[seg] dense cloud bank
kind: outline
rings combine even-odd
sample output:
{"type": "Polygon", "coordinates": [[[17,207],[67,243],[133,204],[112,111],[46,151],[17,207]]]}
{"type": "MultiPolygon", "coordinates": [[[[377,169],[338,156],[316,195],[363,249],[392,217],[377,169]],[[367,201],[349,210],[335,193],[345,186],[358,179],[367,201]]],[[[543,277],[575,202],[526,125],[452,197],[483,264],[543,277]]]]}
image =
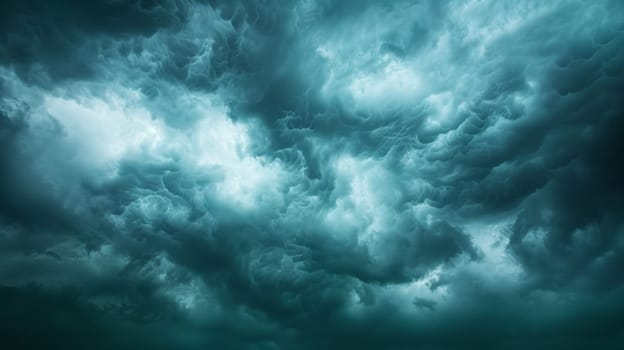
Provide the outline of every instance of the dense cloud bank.
{"type": "Polygon", "coordinates": [[[7,348],[100,349],[475,349],[619,349],[624,342],[624,140],[620,134],[624,129],[624,4],[620,1],[250,1],[66,1],[11,0],[0,3],[0,327],[7,348]]]}

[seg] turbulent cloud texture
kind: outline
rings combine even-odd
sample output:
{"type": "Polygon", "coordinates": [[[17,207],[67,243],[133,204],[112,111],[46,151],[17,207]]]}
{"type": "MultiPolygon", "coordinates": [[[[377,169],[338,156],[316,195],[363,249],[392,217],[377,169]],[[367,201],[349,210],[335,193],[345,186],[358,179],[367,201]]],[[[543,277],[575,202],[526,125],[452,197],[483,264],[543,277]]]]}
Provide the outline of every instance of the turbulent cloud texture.
{"type": "Polygon", "coordinates": [[[0,3],[0,331],[7,349],[586,349],[619,349],[624,343],[624,137],[624,1],[341,1],[335,0],[263,1],[117,0],[79,1],[7,0],[0,3]]]}

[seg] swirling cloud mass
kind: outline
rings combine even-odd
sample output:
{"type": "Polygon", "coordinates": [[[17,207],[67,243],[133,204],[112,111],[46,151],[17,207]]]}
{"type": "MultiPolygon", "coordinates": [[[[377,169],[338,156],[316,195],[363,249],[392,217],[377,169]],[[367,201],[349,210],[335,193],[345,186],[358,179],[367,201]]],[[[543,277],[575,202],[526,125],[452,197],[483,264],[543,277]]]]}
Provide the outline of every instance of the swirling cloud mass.
{"type": "Polygon", "coordinates": [[[504,1],[482,0],[434,1],[110,0],[86,1],[4,0],[0,5],[0,325],[4,349],[620,349],[624,342],[624,100],[624,1],[504,1]]]}

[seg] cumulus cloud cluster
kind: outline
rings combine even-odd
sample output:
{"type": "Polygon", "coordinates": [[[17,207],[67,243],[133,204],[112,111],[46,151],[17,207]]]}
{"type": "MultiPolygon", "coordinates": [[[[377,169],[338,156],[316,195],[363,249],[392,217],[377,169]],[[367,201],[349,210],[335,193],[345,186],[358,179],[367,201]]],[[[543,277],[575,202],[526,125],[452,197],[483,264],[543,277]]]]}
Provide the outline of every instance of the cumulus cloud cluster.
{"type": "Polygon", "coordinates": [[[250,349],[329,349],[616,348],[624,342],[624,169],[621,163],[624,110],[624,7],[620,1],[344,1],[322,0],[274,1],[165,0],[75,1],[8,0],[0,4],[0,300],[0,329],[10,348],[178,349],[223,348],[250,349]]]}

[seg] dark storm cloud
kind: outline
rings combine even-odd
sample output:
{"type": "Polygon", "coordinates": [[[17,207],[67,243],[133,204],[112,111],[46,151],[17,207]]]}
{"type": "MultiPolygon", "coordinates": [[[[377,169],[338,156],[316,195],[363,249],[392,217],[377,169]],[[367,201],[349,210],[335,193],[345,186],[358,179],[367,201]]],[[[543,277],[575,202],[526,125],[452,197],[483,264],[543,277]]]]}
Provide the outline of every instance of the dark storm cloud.
{"type": "Polygon", "coordinates": [[[462,253],[476,258],[477,253],[466,235],[447,224],[439,222],[429,226],[418,223],[409,222],[400,224],[396,229],[397,233],[386,238],[379,248],[384,253],[376,257],[371,256],[368,246],[357,243],[356,236],[349,240],[337,240],[320,235],[320,237],[303,237],[303,256],[309,255],[309,264],[308,269],[322,269],[332,273],[355,277],[364,282],[371,283],[405,282],[421,277],[431,268],[445,262],[448,262],[462,253]]]}
{"type": "Polygon", "coordinates": [[[522,3],[414,1],[316,1],[186,1],[40,2],[5,2],[1,5],[0,64],[0,275],[3,331],[14,348],[155,348],[328,349],[613,348],[622,342],[624,236],[620,129],[622,125],[623,18],[619,2],[526,2],[522,3]]]}
{"type": "Polygon", "coordinates": [[[165,28],[181,24],[187,16],[187,10],[184,3],[176,1],[93,1],[88,3],[80,1],[65,1],[52,3],[45,1],[4,1],[0,10],[2,29],[0,58],[4,64],[13,66],[20,75],[29,81],[46,84],[51,83],[49,80],[92,77],[101,55],[116,38],[131,36],[149,36],[161,28],[165,28]]]}

